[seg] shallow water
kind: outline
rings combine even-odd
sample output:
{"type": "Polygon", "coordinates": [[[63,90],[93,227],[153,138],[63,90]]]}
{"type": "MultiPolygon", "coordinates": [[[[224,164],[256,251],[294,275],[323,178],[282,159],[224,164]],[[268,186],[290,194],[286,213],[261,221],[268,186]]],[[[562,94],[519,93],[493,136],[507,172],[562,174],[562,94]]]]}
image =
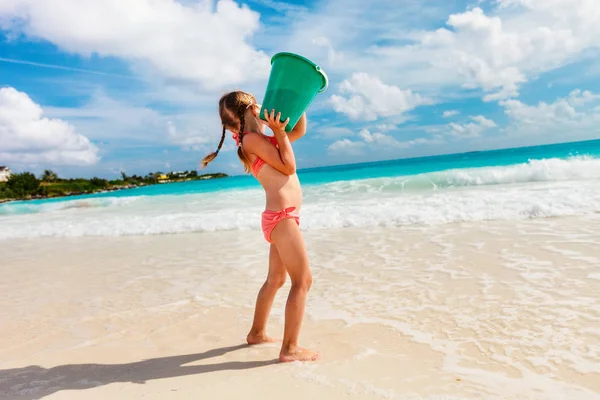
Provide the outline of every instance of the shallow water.
{"type": "MultiPolygon", "coordinates": [[[[600,217],[596,216],[477,222],[383,228],[346,228],[309,231],[305,234],[314,277],[301,341],[304,345],[318,348],[325,356],[322,363],[281,367],[253,375],[269,387],[287,379],[322,394],[330,390],[364,399],[600,399],[600,247],[600,217]]],[[[0,313],[0,319],[7,322],[0,329],[2,368],[44,361],[51,364],[68,362],[77,353],[86,360],[93,354],[113,351],[131,361],[149,358],[148,354],[160,349],[170,355],[176,347],[180,352],[234,340],[243,341],[251,322],[255,295],[266,276],[268,247],[258,232],[227,232],[150,236],[117,237],[43,238],[4,241],[8,249],[0,257],[4,279],[0,286],[8,301],[0,313]]],[[[270,334],[281,336],[287,283],[276,299],[270,324],[270,334]]],[[[279,353],[276,345],[256,350],[253,357],[267,360],[279,353]]],[[[233,387],[220,391],[225,396],[233,387]]]]}

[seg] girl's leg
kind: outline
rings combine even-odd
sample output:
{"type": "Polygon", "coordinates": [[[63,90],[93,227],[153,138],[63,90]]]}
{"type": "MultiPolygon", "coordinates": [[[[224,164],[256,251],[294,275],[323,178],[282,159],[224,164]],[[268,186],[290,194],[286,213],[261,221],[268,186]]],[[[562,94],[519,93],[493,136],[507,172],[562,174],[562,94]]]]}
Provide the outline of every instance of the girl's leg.
{"type": "Polygon", "coordinates": [[[319,353],[298,347],[299,334],[304,314],[307,295],[312,283],[312,276],[309,266],[308,258],[303,239],[298,224],[292,219],[285,219],[278,223],[271,235],[271,239],[276,246],[283,264],[291,279],[291,288],[286,305],[284,336],[280,356],[281,362],[298,361],[313,361],[320,358],[319,353]]]}
{"type": "Polygon", "coordinates": [[[275,246],[271,244],[269,258],[269,271],[266,281],[261,288],[257,297],[253,325],[247,337],[248,344],[257,344],[277,341],[267,336],[266,331],[267,320],[277,291],[285,284],[286,278],[286,272],[278,252],[275,246]]]}

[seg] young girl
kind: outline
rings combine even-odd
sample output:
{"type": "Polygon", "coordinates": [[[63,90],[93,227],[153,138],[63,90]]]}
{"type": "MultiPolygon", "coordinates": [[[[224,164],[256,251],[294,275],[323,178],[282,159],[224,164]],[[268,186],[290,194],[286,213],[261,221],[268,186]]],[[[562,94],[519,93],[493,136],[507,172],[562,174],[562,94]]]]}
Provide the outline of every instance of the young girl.
{"type": "Polygon", "coordinates": [[[217,151],[205,157],[202,162],[204,167],[216,157],[223,144],[227,130],[231,131],[238,147],[238,155],[247,173],[251,172],[264,188],[266,196],[265,210],[262,214],[262,228],[265,240],[270,244],[269,267],[268,276],[257,297],[253,325],[247,337],[248,344],[257,344],[276,341],[265,334],[267,321],[276,293],[285,283],[287,273],[291,280],[291,288],[286,305],[284,335],[280,355],[280,362],[298,361],[313,361],[321,358],[319,353],[298,346],[299,333],[303,318],[307,295],[312,283],[312,278],[304,242],[299,227],[299,213],[302,202],[302,194],[299,180],[296,174],[296,165],[291,143],[304,135],[306,128],[306,115],[304,114],[291,132],[285,133],[285,127],[290,120],[280,121],[280,114],[271,109],[270,115],[265,109],[266,124],[273,131],[274,136],[264,135],[265,122],[259,118],[260,106],[251,94],[240,91],[234,91],[223,96],[219,102],[219,112],[223,128],[222,135],[217,151]]]}

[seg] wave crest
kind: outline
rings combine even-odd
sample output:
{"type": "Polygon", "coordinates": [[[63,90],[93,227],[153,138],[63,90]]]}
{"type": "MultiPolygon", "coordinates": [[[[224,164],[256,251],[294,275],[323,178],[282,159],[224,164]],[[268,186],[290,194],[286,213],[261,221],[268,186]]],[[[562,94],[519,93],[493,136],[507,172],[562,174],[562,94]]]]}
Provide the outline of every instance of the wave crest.
{"type": "Polygon", "coordinates": [[[338,193],[351,191],[364,192],[399,191],[437,189],[471,186],[479,186],[511,184],[534,182],[552,182],[590,180],[600,180],[600,159],[588,156],[577,156],[564,159],[556,158],[531,160],[525,163],[503,166],[457,169],[450,169],[442,171],[413,175],[388,178],[380,178],[335,182],[322,185],[324,189],[338,193]]]}

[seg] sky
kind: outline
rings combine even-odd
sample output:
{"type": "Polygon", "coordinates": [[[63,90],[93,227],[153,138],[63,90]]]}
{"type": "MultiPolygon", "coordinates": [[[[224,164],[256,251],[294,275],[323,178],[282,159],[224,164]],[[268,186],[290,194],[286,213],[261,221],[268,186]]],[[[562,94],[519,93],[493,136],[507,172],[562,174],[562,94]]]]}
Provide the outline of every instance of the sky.
{"type": "MultiPolygon", "coordinates": [[[[118,177],[122,171],[130,174],[200,169],[199,160],[216,149],[222,132],[217,110],[218,98],[229,90],[250,90],[261,103],[269,76],[271,57],[282,50],[299,54],[320,65],[329,77],[329,88],[317,96],[307,111],[308,127],[306,135],[293,144],[299,168],[594,139],[600,138],[600,22],[600,3],[596,0],[323,0],[218,0],[0,0],[0,165],[7,165],[14,171],[51,169],[65,177],[118,177]]],[[[244,174],[229,134],[221,153],[202,173],[223,172],[233,175],[244,174]]]]}

